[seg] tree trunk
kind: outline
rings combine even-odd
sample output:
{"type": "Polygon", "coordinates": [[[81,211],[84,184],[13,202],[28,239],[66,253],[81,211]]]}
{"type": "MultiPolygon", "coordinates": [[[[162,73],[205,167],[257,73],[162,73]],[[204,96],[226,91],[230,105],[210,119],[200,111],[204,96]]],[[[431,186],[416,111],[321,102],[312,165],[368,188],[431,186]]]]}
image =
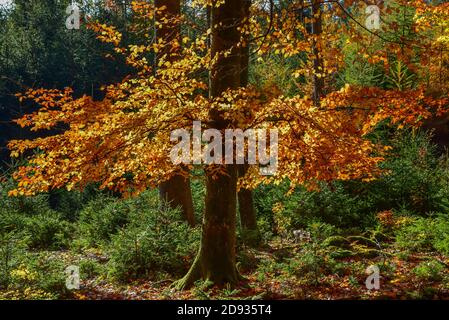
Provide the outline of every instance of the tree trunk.
{"type": "Polygon", "coordinates": [[[193,204],[190,182],[190,179],[180,175],[176,175],[167,181],[160,184],[159,189],[160,197],[163,203],[168,204],[173,208],[181,208],[183,216],[185,220],[192,228],[196,224],[195,220],[193,204]]]}
{"type": "Polygon", "coordinates": [[[217,285],[234,284],[239,280],[239,275],[236,268],[236,255],[235,251],[236,243],[236,190],[237,174],[235,165],[228,165],[226,174],[214,179],[207,174],[206,189],[207,189],[205,214],[203,220],[201,245],[198,253],[188,274],[175,285],[179,289],[185,289],[190,287],[198,280],[207,280],[217,285]]]}
{"type": "MultiPolygon", "coordinates": [[[[222,285],[226,284],[235,285],[240,278],[236,265],[236,225],[237,165],[222,165],[225,172],[215,179],[206,171],[206,195],[205,212],[203,220],[202,237],[200,248],[196,258],[190,270],[185,277],[176,284],[177,289],[189,288],[196,280],[207,280],[217,285],[222,285]]],[[[240,85],[240,51],[237,45],[240,39],[240,33],[238,29],[241,23],[241,17],[240,10],[243,4],[243,0],[227,0],[217,8],[214,4],[212,10],[212,44],[211,51],[213,57],[218,54],[217,62],[212,65],[210,94],[211,98],[218,97],[227,89],[237,89],[240,85]],[[228,50],[232,50],[229,55],[222,55],[228,50]]],[[[219,110],[211,109],[210,116],[213,128],[221,130],[229,125],[219,110]]]]}
{"type": "MultiPolygon", "coordinates": [[[[159,191],[162,203],[167,204],[173,208],[181,208],[183,216],[190,226],[195,226],[195,220],[191,190],[190,179],[179,175],[176,175],[159,186],[159,191]]],[[[164,39],[166,43],[165,49],[161,51],[161,55],[167,54],[167,59],[168,61],[176,59],[180,47],[173,44],[176,40],[181,45],[181,40],[180,27],[179,23],[175,24],[169,23],[171,24],[162,24],[158,27],[156,27],[156,37],[164,39]]],[[[162,22],[165,18],[169,20],[180,15],[180,0],[155,0],[155,4],[156,8],[160,8],[165,7],[165,9],[156,14],[156,22],[162,22]]]]}
{"type": "MultiPolygon", "coordinates": [[[[259,243],[260,239],[259,231],[257,226],[256,213],[254,205],[253,192],[247,189],[240,189],[238,193],[238,199],[240,218],[241,226],[243,233],[244,242],[250,245],[255,245],[259,243]]],[[[249,37],[245,34],[245,44],[241,47],[240,76],[240,86],[245,88],[248,84],[249,72],[249,58],[250,54],[249,37]]],[[[242,9],[242,19],[244,22],[248,22],[250,12],[251,0],[244,0],[244,5],[242,9]]],[[[248,168],[248,164],[238,166],[238,177],[244,177],[248,168]]]]}
{"type": "MultiPolygon", "coordinates": [[[[259,244],[261,239],[257,224],[256,213],[253,196],[253,191],[243,188],[238,191],[238,198],[240,218],[241,225],[243,237],[243,241],[249,245],[255,245],[259,244]]],[[[238,169],[238,173],[239,177],[245,176],[247,169],[247,165],[239,165],[238,169]]]]}

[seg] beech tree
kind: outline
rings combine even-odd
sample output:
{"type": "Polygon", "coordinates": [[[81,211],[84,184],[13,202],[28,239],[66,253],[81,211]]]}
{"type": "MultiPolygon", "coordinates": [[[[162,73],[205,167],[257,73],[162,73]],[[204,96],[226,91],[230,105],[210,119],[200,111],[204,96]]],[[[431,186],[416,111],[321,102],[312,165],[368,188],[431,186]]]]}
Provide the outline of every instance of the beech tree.
{"type": "MultiPolygon", "coordinates": [[[[257,225],[256,212],[252,190],[242,187],[238,192],[238,201],[241,226],[245,234],[245,238],[249,244],[256,244],[261,239],[257,225]]],[[[240,87],[244,88],[248,87],[250,50],[250,16],[251,0],[244,0],[241,8],[242,20],[241,19],[243,33],[241,39],[242,42],[240,55],[240,87]]],[[[248,169],[248,165],[247,163],[238,167],[238,174],[240,178],[244,178],[248,169]]],[[[249,109],[247,112],[251,112],[249,109]]]]}
{"type": "MultiPolygon", "coordinates": [[[[156,17],[156,25],[155,27],[156,39],[161,39],[166,45],[160,53],[155,56],[164,55],[166,62],[173,62],[179,54],[179,50],[181,43],[181,26],[178,20],[181,13],[181,5],[179,0],[155,0],[156,17]],[[164,21],[170,21],[168,23],[164,21]]],[[[191,226],[195,226],[195,217],[194,213],[190,182],[190,178],[180,175],[175,175],[166,181],[161,183],[159,187],[160,195],[163,202],[167,202],[171,207],[175,208],[180,207],[185,219],[191,226]]],[[[156,57],[156,66],[158,62],[156,57]]]]}
{"type": "MultiPolygon", "coordinates": [[[[206,195],[202,239],[199,252],[189,272],[178,284],[179,288],[189,287],[196,281],[200,279],[206,279],[218,284],[229,283],[236,283],[240,277],[236,267],[236,201],[238,172],[235,164],[221,166],[219,175],[206,171],[206,195]]],[[[211,57],[216,60],[211,68],[210,93],[211,99],[221,98],[225,92],[238,89],[241,84],[241,57],[238,45],[241,39],[242,15],[240,11],[243,6],[243,0],[229,0],[219,6],[213,2],[211,12],[211,57]]],[[[229,127],[230,123],[226,116],[225,111],[217,105],[209,109],[210,126],[221,131],[229,127]]]]}
{"type": "MultiPolygon", "coordinates": [[[[256,2],[250,12],[252,46],[257,60],[270,54],[298,60],[298,67],[291,76],[301,79],[302,93],[284,97],[276,87],[257,88],[253,86],[242,86],[242,49],[246,37],[242,13],[243,0],[227,0],[218,2],[198,1],[191,4],[211,7],[211,28],[192,39],[183,35],[178,59],[172,59],[165,54],[159,56],[156,70],[147,59],[147,53],[159,54],[168,48],[165,40],[150,41],[150,33],[143,34],[148,40],[145,44],[121,47],[121,35],[115,28],[104,25],[92,25],[100,40],[114,44],[116,53],[125,56],[129,64],[138,70],[137,75],[105,88],[105,98],[97,102],[87,95],[75,99],[69,87],[63,91],[43,89],[32,90],[18,95],[19,99],[31,99],[42,105],[39,111],[17,120],[18,124],[36,130],[49,129],[62,122],[69,128],[62,133],[40,139],[11,141],[12,157],[34,149],[27,165],[20,167],[14,175],[19,185],[10,195],[30,195],[56,188],[82,188],[91,181],[101,182],[101,188],[114,189],[129,197],[149,188],[156,187],[176,176],[188,177],[196,164],[174,165],[169,158],[174,142],[170,140],[171,132],[181,129],[192,131],[192,121],[201,121],[203,127],[219,130],[242,128],[278,130],[279,136],[276,172],[272,175],[260,176],[258,165],[249,166],[244,176],[238,180],[238,164],[202,164],[206,178],[206,193],[201,245],[190,270],[176,285],[181,289],[189,287],[197,280],[209,280],[216,284],[237,284],[241,277],[236,267],[236,222],[237,190],[242,189],[251,190],[263,183],[278,184],[288,180],[292,189],[300,185],[311,189],[318,188],[320,181],[359,179],[369,182],[382,172],[378,165],[390,148],[370,141],[367,136],[381,121],[388,120],[393,124],[419,126],[424,119],[446,112],[448,101],[446,88],[442,87],[436,95],[422,76],[414,88],[365,87],[348,84],[336,88],[329,80],[336,71],[345,67],[339,50],[343,44],[365,44],[358,48],[369,64],[380,64],[389,71],[388,55],[394,52],[397,58],[407,62],[407,52],[419,49],[419,57],[431,60],[416,72],[425,72],[426,67],[435,67],[437,59],[448,59],[438,50],[440,46],[447,50],[449,5],[445,4],[435,6],[419,1],[402,1],[416,12],[415,24],[426,37],[415,41],[391,40],[358,25],[346,24],[342,17],[352,20],[349,8],[363,8],[364,3],[355,1],[333,2],[325,5],[315,1],[286,3],[284,8],[275,12],[273,1],[269,8],[256,2]],[[298,12],[308,11],[311,5],[315,14],[310,18],[298,19],[298,12]],[[376,41],[388,42],[371,53],[369,44],[376,41]],[[210,83],[197,75],[204,70],[210,71],[210,83]],[[442,37],[435,29],[442,26],[444,30],[442,37]],[[211,47],[206,46],[210,35],[211,47]]],[[[156,17],[160,9],[148,3],[135,1],[132,10],[148,19],[156,17]]],[[[195,26],[180,15],[180,23],[195,26]]],[[[162,19],[161,23],[172,23],[174,19],[162,19]]]]}

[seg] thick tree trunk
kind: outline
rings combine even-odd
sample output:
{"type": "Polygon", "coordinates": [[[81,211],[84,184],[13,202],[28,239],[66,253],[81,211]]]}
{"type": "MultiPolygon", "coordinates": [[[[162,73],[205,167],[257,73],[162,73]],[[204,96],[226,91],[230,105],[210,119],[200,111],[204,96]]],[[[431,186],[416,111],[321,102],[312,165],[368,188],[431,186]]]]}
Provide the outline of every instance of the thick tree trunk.
{"type": "MultiPolygon", "coordinates": [[[[195,226],[195,220],[191,190],[190,179],[179,175],[176,175],[159,186],[160,196],[163,204],[167,204],[173,208],[181,208],[183,216],[190,226],[195,226]]],[[[156,37],[163,39],[166,43],[164,50],[162,50],[161,54],[167,54],[167,60],[173,60],[177,58],[179,46],[174,44],[175,40],[180,44],[181,42],[180,27],[179,23],[172,23],[168,24],[162,24],[156,27],[156,37]]],[[[155,0],[155,4],[156,8],[161,8],[165,7],[165,9],[156,14],[156,22],[161,22],[165,19],[171,20],[170,19],[178,17],[180,14],[180,0],[155,0]]]]}
{"type": "MultiPolygon", "coordinates": [[[[247,189],[240,189],[238,193],[238,199],[240,218],[241,226],[245,243],[252,245],[258,244],[260,240],[260,236],[257,225],[256,212],[254,205],[253,192],[247,189]]],[[[245,44],[241,47],[240,68],[240,86],[245,88],[248,84],[249,72],[249,58],[250,54],[249,37],[245,35],[245,44]]],[[[244,22],[248,22],[250,12],[251,0],[244,0],[244,5],[242,9],[242,19],[244,22]]],[[[238,170],[238,176],[241,177],[245,176],[249,165],[239,165],[238,170]]]]}
{"type": "Polygon", "coordinates": [[[207,175],[206,189],[207,187],[205,214],[203,220],[201,246],[190,270],[184,278],[179,281],[176,285],[178,289],[183,289],[191,287],[196,280],[206,280],[218,285],[229,284],[235,284],[240,278],[236,268],[236,256],[235,252],[236,242],[236,190],[237,174],[235,165],[228,165],[226,169],[226,175],[222,175],[217,179],[207,175]]]}
{"type": "MultiPolygon", "coordinates": [[[[203,220],[202,239],[199,252],[188,274],[176,284],[177,288],[182,289],[190,287],[197,280],[207,280],[217,285],[230,284],[234,286],[240,277],[236,267],[236,225],[237,165],[222,165],[225,172],[215,179],[207,173],[205,214],[203,220]]],[[[240,51],[237,45],[240,39],[240,33],[238,29],[241,23],[241,17],[240,10],[243,4],[243,0],[227,0],[217,8],[214,4],[212,11],[212,56],[218,55],[218,61],[212,66],[210,94],[212,98],[219,97],[226,89],[237,89],[240,85],[240,51]],[[232,50],[229,55],[222,55],[228,50],[232,50]]],[[[214,109],[209,112],[213,128],[220,130],[226,128],[228,124],[219,110],[214,109]]]]}

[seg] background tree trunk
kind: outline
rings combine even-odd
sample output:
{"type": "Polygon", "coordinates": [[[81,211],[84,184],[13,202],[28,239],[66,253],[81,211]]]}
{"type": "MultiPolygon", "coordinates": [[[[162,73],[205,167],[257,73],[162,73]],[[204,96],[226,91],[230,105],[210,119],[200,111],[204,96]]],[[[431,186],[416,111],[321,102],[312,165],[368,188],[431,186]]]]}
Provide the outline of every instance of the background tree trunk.
{"type": "MultiPolygon", "coordinates": [[[[251,190],[241,188],[238,193],[238,198],[240,218],[241,226],[244,236],[244,240],[246,244],[253,245],[259,244],[260,240],[260,234],[257,225],[256,212],[254,204],[253,194],[251,190]]],[[[238,169],[238,173],[239,177],[245,176],[247,169],[247,165],[239,165],[238,169]]]]}
{"type": "Polygon", "coordinates": [[[169,204],[172,208],[176,208],[180,207],[184,218],[190,226],[195,226],[196,223],[194,213],[193,203],[190,183],[190,179],[180,175],[176,175],[160,185],[159,188],[160,197],[163,202],[169,204]]]}
{"type": "MultiPolygon", "coordinates": [[[[162,183],[159,187],[159,191],[162,203],[167,204],[172,208],[176,208],[180,207],[184,218],[191,226],[195,226],[195,220],[191,190],[190,179],[179,175],[177,175],[162,183]]],[[[166,44],[165,48],[161,51],[161,55],[167,54],[167,59],[168,61],[176,59],[180,46],[173,46],[173,43],[177,40],[179,45],[181,44],[180,23],[171,24],[163,24],[155,28],[156,38],[161,38],[165,40],[166,44]]],[[[156,8],[166,8],[156,14],[156,22],[162,22],[165,17],[170,21],[173,17],[177,17],[181,14],[180,0],[155,0],[155,4],[156,8]]],[[[156,63],[158,58],[156,57],[156,63]]]]}
{"type": "MultiPolygon", "coordinates": [[[[177,288],[182,289],[190,287],[198,279],[208,280],[217,285],[229,284],[233,285],[237,283],[240,277],[236,267],[236,225],[237,165],[222,165],[224,173],[217,178],[212,177],[206,170],[206,199],[202,230],[202,238],[199,252],[188,274],[176,284],[177,288]]],[[[241,12],[243,0],[227,0],[217,8],[214,4],[212,10],[212,45],[211,50],[213,58],[218,53],[218,61],[212,66],[210,94],[212,98],[219,96],[228,89],[237,89],[240,85],[240,50],[237,46],[240,40],[241,12]],[[224,56],[223,52],[231,50],[231,54],[224,56]]],[[[213,128],[220,130],[226,128],[228,124],[219,110],[213,109],[209,112],[213,128]]]]}
{"type": "MultiPolygon", "coordinates": [[[[256,211],[254,206],[253,191],[246,189],[241,189],[238,193],[238,201],[241,226],[244,236],[244,240],[247,244],[254,245],[260,242],[260,235],[257,226],[256,211]]],[[[249,58],[250,54],[249,37],[244,34],[245,44],[241,47],[240,68],[240,86],[245,88],[248,84],[249,72],[249,58]]],[[[244,23],[247,23],[249,18],[250,12],[251,0],[243,0],[244,4],[242,10],[242,19],[244,23]]],[[[248,168],[247,164],[238,166],[238,176],[241,177],[245,176],[248,168]]]]}

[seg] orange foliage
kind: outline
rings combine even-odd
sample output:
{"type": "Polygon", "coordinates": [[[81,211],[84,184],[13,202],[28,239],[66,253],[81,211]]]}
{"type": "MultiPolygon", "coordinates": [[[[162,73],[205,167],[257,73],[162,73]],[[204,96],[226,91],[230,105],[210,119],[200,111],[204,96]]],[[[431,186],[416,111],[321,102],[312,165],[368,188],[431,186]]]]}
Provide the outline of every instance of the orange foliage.
{"type": "MultiPolygon", "coordinates": [[[[440,84],[438,95],[430,94],[429,83],[422,82],[418,88],[404,91],[362,87],[327,88],[328,94],[322,98],[319,109],[306,94],[286,98],[272,88],[259,89],[250,87],[224,93],[222,97],[212,99],[207,97],[208,81],[198,76],[211,68],[217,57],[211,57],[207,44],[210,29],[195,38],[184,37],[178,59],[173,61],[161,54],[163,46],[170,45],[178,50],[181,44],[174,41],[169,44],[163,39],[142,45],[121,46],[121,34],[111,26],[92,25],[100,40],[113,44],[116,53],[124,55],[128,64],[136,68],[136,75],[126,78],[122,82],[105,88],[105,99],[96,102],[89,96],[74,98],[70,89],[62,91],[38,89],[17,96],[21,99],[32,99],[41,106],[41,110],[17,120],[18,125],[36,130],[51,129],[63,123],[67,128],[63,133],[32,140],[11,141],[12,156],[18,156],[29,150],[35,150],[27,165],[20,167],[14,175],[19,182],[18,189],[11,191],[11,195],[30,195],[55,188],[81,188],[90,182],[101,182],[101,187],[114,189],[127,194],[133,194],[157,185],[178,173],[188,175],[191,167],[174,167],[170,161],[170,131],[181,128],[191,129],[192,120],[199,120],[206,126],[210,125],[209,112],[211,108],[223,111],[229,121],[229,128],[262,128],[279,130],[279,166],[277,175],[262,177],[255,168],[250,169],[243,183],[248,187],[255,187],[258,183],[280,182],[288,178],[292,185],[305,184],[313,189],[317,181],[339,179],[374,179],[380,171],[377,166],[387,148],[368,141],[365,136],[382,120],[389,119],[396,124],[418,126],[422,120],[435,114],[445,112],[447,105],[447,83],[440,84]],[[156,70],[147,59],[148,54],[157,55],[158,66],[156,70]]],[[[371,43],[374,36],[356,28],[342,25],[336,18],[343,15],[345,8],[331,3],[324,13],[325,26],[322,36],[311,35],[305,27],[309,21],[300,21],[295,13],[297,8],[288,8],[274,15],[261,6],[253,5],[250,29],[242,31],[251,34],[255,52],[262,60],[266,54],[282,55],[287,58],[297,58],[301,65],[291,77],[305,76],[304,92],[309,92],[310,79],[314,72],[310,60],[312,41],[318,41],[324,65],[318,76],[328,78],[344,66],[340,45],[344,37],[352,43],[371,43]]],[[[387,62],[386,57],[393,52],[407,62],[412,55],[421,58],[419,68],[421,73],[429,68],[434,75],[439,51],[443,46],[448,49],[448,20],[449,10],[447,4],[434,7],[422,1],[404,1],[417,9],[416,29],[429,38],[435,25],[429,22],[431,17],[438,16],[443,27],[443,35],[429,41],[418,38],[415,43],[400,44],[388,42],[382,50],[370,53],[366,45],[360,47],[360,55],[367,54],[369,63],[387,62]]],[[[132,6],[136,13],[148,18],[154,17],[154,9],[151,4],[135,1],[132,6]]],[[[179,17],[179,21],[189,24],[186,17],[179,17]]],[[[196,5],[204,5],[203,1],[195,1],[196,5]]],[[[447,59],[447,53],[441,58],[447,59]]]]}

